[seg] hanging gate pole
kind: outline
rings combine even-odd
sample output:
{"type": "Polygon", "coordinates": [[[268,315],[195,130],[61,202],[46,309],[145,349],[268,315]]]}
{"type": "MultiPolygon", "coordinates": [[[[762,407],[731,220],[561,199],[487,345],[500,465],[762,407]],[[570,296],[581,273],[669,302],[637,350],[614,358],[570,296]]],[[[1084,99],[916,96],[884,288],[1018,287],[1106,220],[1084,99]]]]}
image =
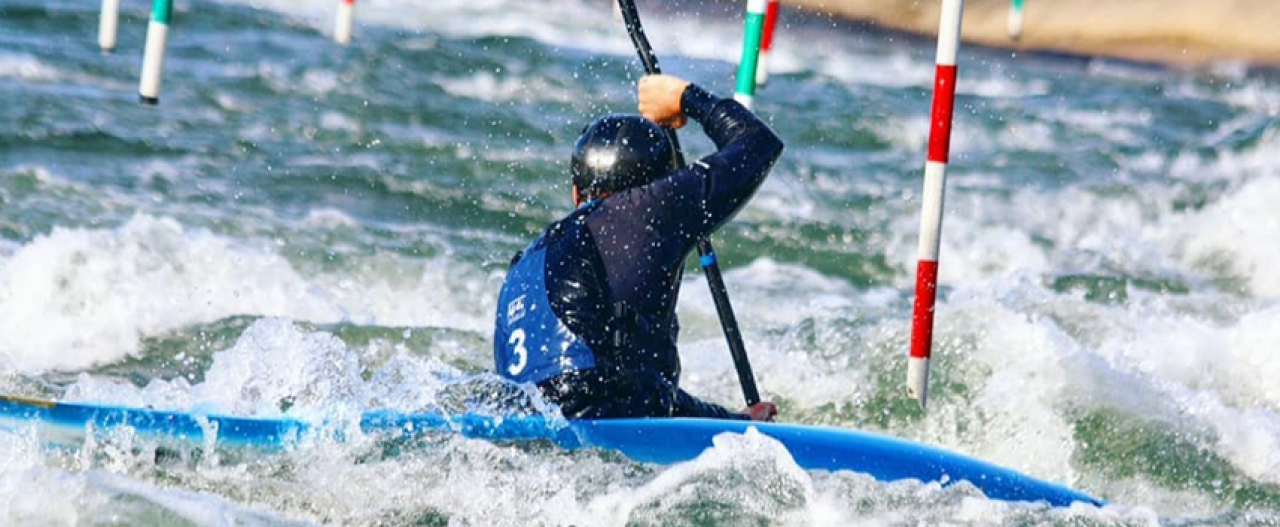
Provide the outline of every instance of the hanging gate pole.
{"type": "Polygon", "coordinates": [[[154,0],[152,14],[146,37],[142,70],[139,88],[140,101],[145,104],[158,105],[163,65],[165,57],[169,26],[172,16],[172,0],[154,0]]]}
{"type": "Polygon", "coordinates": [[[1023,16],[1024,0],[1012,0],[1009,13],[1008,22],[1008,34],[1011,39],[1017,40],[1021,37],[1023,29],[1023,16]]]}
{"type": "Polygon", "coordinates": [[[948,160],[956,77],[956,59],[960,36],[964,0],[943,0],[937,46],[936,69],[927,158],[924,174],[916,287],[912,321],[911,345],[908,363],[907,386],[908,395],[918,401],[923,409],[926,405],[937,283],[940,236],[944,203],[945,177],[948,160]]]}

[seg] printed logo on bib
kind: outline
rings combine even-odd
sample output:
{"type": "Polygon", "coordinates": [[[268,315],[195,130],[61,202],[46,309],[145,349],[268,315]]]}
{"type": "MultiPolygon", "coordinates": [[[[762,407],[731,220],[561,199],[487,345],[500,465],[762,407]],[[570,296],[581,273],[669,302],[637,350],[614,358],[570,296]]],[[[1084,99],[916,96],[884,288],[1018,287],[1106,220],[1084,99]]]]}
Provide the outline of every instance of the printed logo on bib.
{"type": "Polygon", "coordinates": [[[507,309],[508,325],[512,325],[524,317],[526,313],[525,308],[526,295],[521,295],[508,303],[507,309]]]}

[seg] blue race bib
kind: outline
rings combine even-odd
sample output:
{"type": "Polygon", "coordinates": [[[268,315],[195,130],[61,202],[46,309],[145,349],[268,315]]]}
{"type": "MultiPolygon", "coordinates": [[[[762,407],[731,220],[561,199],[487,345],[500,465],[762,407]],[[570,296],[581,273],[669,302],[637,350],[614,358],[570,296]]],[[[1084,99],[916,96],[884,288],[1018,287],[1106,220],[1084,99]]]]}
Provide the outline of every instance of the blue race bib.
{"type": "Polygon", "coordinates": [[[497,374],[520,383],[528,382],[537,383],[566,372],[589,369],[595,366],[594,356],[590,348],[559,319],[552,310],[548,297],[545,279],[545,262],[547,250],[545,238],[540,238],[526,250],[523,256],[511,267],[499,297],[494,347],[494,357],[497,374]]]}

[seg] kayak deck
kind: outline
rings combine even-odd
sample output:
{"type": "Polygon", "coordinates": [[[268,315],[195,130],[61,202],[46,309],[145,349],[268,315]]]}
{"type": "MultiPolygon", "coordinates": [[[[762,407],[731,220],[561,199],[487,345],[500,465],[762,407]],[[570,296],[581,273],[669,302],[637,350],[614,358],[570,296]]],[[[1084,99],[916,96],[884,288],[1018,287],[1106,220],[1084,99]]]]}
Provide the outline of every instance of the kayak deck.
{"type": "MultiPolygon", "coordinates": [[[[991,499],[1011,501],[1043,501],[1057,507],[1077,502],[1101,506],[1104,502],[1072,489],[938,448],[867,432],[832,427],[691,418],[671,418],[551,421],[541,416],[512,416],[498,417],[473,414],[453,415],[376,410],[362,414],[359,427],[367,433],[390,433],[412,436],[434,431],[456,433],[466,437],[496,441],[549,440],[566,449],[599,448],[617,451],[636,461],[665,464],[692,460],[713,445],[713,437],[726,433],[745,433],[751,428],[782,443],[800,467],[808,470],[853,471],[868,474],[881,481],[911,479],[948,485],[967,480],[991,499]]],[[[79,403],[66,403],[0,395],[0,429],[14,429],[35,424],[52,429],[66,441],[81,440],[87,431],[128,427],[140,434],[199,445],[211,443],[217,446],[271,450],[285,448],[319,425],[291,418],[255,418],[79,403]]]]}

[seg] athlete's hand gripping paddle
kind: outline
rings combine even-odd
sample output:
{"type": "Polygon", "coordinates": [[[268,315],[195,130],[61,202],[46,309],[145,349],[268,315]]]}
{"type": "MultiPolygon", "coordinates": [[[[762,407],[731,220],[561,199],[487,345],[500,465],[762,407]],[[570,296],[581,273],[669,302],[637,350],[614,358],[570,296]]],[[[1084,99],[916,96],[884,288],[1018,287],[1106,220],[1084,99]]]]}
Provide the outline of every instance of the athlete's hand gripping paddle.
{"type": "Polygon", "coordinates": [[[677,130],[687,124],[687,118],[681,108],[681,101],[684,90],[688,87],[689,83],[682,79],[667,75],[647,75],[638,82],[638,108],[641,115],[646,118],[657,123],[663,127],[677,130]]]}
{"type": "MultiPolygon", "coordinates": [[[[761,402],[754,377],[728,296],[713,248],[708,239],[704,238],[698,241],[700,261],[706,275],[711,292],[735,365],[748,407],[755,407],[761,402]]],[[[646,72],[651,75],[662,74],[641,24],[634,0],[618,0],[618,5],[629,34],[646,72]]],[[[676,132],[672,128],[664,127],[667,136],[673,147],[673,164],[678,169],[683,169],[686,165],[676,132]]]]}

